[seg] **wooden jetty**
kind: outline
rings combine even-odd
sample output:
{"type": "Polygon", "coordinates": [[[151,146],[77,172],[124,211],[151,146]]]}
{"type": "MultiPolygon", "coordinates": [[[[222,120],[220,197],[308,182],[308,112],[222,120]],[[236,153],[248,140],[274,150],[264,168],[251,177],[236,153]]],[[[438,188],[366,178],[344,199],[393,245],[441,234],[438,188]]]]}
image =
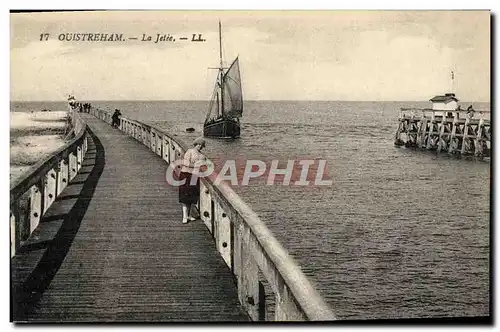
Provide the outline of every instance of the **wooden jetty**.
{"type": "Polygon", "coordinates": [[[202,179],[198,208],[202,219],[182,225],[176,189],[165,182],[165,172],[168,165],[182,156],[187,148],[172,135],[146,124],[121,117],[119,128],[111,128],[111,113],[92,107],[89,114],[71,113],[75,137],[52,155],[31,168],[23,177],[11,184],[10,196],[11,286],[11,320],[15,322],[159,322],[184,321],[335,320],[335,315],[298,266],[265,225],[231,188],[224,184],[216,184],[209,178],[202,179]],[[274,316],[269,315],[263,283],[268,283],[274,295],[276,306],[274,316]]]}
{"type": "Polygon", "coordinates": [[[418,148],[447,153],[459,156],[474,156],[480,158],[490,157],[491,153],[491,129],[490,112],[482,111],[470,111],[457,109],[453,110],[444,110],[425,108],[403,108],[400,110],[398,127],[395,136],[395,145],[411,148],[418,148]]]}

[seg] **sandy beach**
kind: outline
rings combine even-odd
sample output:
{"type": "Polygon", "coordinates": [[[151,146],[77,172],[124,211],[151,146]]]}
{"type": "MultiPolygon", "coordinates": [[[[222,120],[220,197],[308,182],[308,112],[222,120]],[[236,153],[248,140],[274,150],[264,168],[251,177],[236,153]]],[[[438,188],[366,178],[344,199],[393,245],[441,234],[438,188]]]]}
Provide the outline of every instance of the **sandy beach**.
{"type": "Polygon", "coordinates": [[[65,142],[65,134],[67,126],[66,118],[68,112],[60,111],[55,112],[11,112],[10,123],[10,177],[11,183],[21,175],[31,166],[62,146],[65,142]]]}

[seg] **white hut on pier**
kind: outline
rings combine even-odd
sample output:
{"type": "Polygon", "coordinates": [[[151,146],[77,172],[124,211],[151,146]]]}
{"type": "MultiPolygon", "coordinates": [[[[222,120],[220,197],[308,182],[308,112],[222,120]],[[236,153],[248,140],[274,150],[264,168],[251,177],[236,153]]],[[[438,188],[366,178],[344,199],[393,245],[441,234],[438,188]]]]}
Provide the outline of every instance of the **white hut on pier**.
{"type": "MultiPolygon", "coordinates": [[[[458,101],[460,101],[456,98],[454,93],[447,93],[444,95],[438,95],[429,100],[432,102],[432,109],[435,110],[443,111],[448,112],[456,110],[458,107],[458,101]]],[[[435,115],[443,115],[444,113],[445,112],[441,113],[436,112],[435,115]]]]}
{"type": "Polygon", "coordinates": [[[431,101],[433,106],[432,109],[435,110],[441,110],[450,111],[455,110],[458,106],[458,99],[456,98],[454,93],[447,93],[444,95],[438,95],[429,100],[431,101]]]}

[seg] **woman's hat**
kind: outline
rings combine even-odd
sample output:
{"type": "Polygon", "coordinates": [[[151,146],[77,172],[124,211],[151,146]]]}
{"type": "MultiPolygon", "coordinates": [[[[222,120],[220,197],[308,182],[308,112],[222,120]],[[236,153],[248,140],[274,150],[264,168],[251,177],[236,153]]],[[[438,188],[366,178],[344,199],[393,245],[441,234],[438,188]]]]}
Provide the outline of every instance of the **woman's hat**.
{"type": "Polygon", "coordinates": [[[200,137],[196,139],[193,142],[193,146],[200,145],[204,148],[206,143],[204,138],[200,137]]]}

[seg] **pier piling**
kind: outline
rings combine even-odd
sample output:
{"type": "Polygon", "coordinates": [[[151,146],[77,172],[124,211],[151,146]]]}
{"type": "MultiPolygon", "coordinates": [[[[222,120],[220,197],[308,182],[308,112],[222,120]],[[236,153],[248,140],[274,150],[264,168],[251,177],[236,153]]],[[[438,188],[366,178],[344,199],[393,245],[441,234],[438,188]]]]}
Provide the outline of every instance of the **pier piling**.
{"type": "Polygon", "coordinates": [[[396,131],[394,144],[397,146],[404,146],[408,148],[419,148],[434,151],[441,153],[445,152],[451,155],[464,156],[473,156],[480,159],[490,157],[491,151],[491,129],[490,112],[482,111],[474,113],[460,110],[450,111],[444,111],[429,109],[402,108],[398,120],[398,127],[396,131]],[[420,112],[420,117],[415,116],[416,112],[420,112]]]}

